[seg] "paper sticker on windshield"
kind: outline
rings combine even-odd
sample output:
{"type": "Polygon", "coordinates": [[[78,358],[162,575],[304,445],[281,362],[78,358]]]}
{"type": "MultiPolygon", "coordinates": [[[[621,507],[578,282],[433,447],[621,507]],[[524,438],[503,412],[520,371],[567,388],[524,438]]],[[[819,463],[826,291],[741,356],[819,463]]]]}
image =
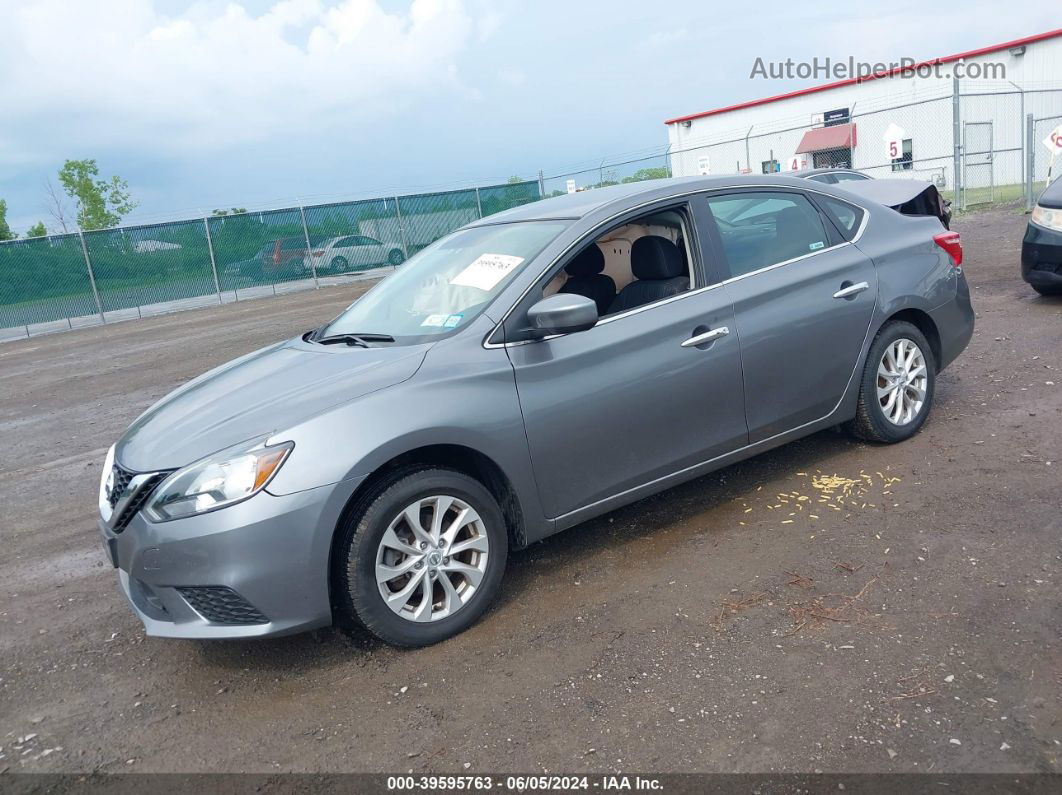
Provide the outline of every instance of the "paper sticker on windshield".
{"type": "Polygon", "coordinates": [[[809,244],[809,249],[813,251],[823,248],[825,244],[821,241],[820,241],[809,244]]]}
{"type": "Polygon", "coordinates": [[[496,254],[483,254],[448,282],[456,286],[466,286],[488,291],[492,289],[515,268],[523,261],[524,257],[496,254]]]}
{"type": "Polygon", "coordinates": [[[463,314],[452,314],[448,316],[443,324],[443,327],[448,328],[454,328],[459,325],[463,318],[463,314]]]}
{"type": "Polygon", "coordinates": [[[446,322],[447,322],[448,316],[443,314],[431,314],[420,324],[423,327],[443,327],[446,322]]]}

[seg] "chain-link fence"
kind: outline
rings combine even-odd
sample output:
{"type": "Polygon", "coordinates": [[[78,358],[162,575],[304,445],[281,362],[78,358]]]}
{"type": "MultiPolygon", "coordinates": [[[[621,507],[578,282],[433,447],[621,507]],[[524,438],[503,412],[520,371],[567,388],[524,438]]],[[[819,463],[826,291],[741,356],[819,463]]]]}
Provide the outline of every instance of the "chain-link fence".
{"type": "Polygon", "coordinates": [[[539,181],[530,181],[444,192],[213,216],[198,219],[0,242],[0,339],[17,337],[206,305],[224,303],[358,277],[399,265],[409,256],[461,226],[479,218],[541,198],[539,181]]]}
{"type": "Polygon", "coordinates": [[[812,122],[810,114],[787,118],[787,105],[782,101],[771,120],[724,132],[702,132],[720,124],[698,128],[697,122],[674,135],[670,145],[571,167],[544,177],[544,196],[646,178],[697,175],[762,174],[827,167],[853,168],[876,178],[909,178],[933,181],[960,211],[986,203],[1013,202],[1030,192],[1035,196],[1044,186],[1050,157],[1041,141],[1058,123],[1062,105],[1062,87],[1023,88],[1007,81],[957,81],[950,85],[905,90],[889,97],[855,101],[842,118],[812,122]],[[850,125],[852,138],[824,146],[806,141],[807,133],[833,124],[850,125]],[[1035,117],[1035,137],[1028,135],[1029,117],[1035,117]],[[889,142],[889,130],[896,131],[896,141],[889,142]]]}
{"type": "Polygon", "coordinates": [[[1027,149],[1029,153],[1027,168],[1028,175],[1027,208],[1031,210],[1038,194],[1050,179],[1052,182],[1058,178],[1062,169],[1062,158],[1054,159],[1047,148],[1043,143],[1054,130],[1062,125],[1062,105],[1055,114],[1038,118],[1030,113],[1027,118],[1027,149]]]}

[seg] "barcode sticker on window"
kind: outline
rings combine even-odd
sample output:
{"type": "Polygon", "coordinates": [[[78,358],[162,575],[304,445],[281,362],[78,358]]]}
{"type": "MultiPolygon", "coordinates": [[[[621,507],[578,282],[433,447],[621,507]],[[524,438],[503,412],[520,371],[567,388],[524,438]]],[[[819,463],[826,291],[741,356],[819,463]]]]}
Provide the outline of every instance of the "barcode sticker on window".
{"type": "Polygon", "coordinates": [[[472,287],[487,291],[491,290],[523,261],[524,257],[496,254],[482,254],[474,261],[448,282],[452,285],[472,287]]]}

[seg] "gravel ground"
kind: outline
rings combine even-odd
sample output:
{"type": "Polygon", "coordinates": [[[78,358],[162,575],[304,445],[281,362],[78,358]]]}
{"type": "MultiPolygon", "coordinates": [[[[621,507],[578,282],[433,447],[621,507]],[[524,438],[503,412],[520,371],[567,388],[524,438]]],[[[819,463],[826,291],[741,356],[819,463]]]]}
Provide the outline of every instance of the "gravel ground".
{"type": "Polygon", "coordinates": [[[0,464],[0,747],[0,771],[415,771],[486,772],[697,771],[1061,771],[1062,750],[1062,301],[1037,297],[1018,277],[1018,248],[1025,218],[1010,210],[960,218],[979,325],[969,350],[940,378],[934,412],[920,435],[901,446],[871,446],[828,431],[610,514],[512,555],[501,600],[476,627],[429,650],[401,651],[330,630],[273,641],[199,643],[147,638],[120,594],[95,528],[95,494],[105,449],[147,405],[185,380],[238,354],[309,328],[347,304],[360,287],[335,288],[0,345],[0,426],[6,454],[0,464]]]}

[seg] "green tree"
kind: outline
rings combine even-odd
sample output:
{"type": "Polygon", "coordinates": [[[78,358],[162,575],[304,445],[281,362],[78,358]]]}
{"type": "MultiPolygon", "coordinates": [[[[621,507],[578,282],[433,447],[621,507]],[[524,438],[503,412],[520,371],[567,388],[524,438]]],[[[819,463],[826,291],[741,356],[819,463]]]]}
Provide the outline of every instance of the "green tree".
{"type": "Polygon", "coordinates": [[[230,210],[222,209],[215,209],[212,211],[212,215],[220,217],[226,216],[230,214],[236,215],[243,214],[247,212],[246,208],[237,208],[235,207],[230,210]]]}
{"type": "Polygon", "coordinates": [[[17,235],[11,231],[6,218],[7,207],[6,200],[0,198],[0,241],[11,240],[17,237],[17,235]]]}
{"type": "Polygon", "coordinates": [[[634,174],[623,179],[623,183],[629,183],[653,179],[666,178],[670,177],[670,173],[666,167],[657,167],[653,168],[644,168],[637,170],[634,174]]]}
{"type": "Polygon", "coordinates": [[[519,175],[513,175],[508,178],[507,183],[510,184],[516,184],[520,183],[524,181],[519,175]]]}
{"type": "Polygon", "coordinates": [[[45,225],[43,221],[38,221],[37,223],[29,228],[26,234],[26,238],[41,237],[47,236],[48,233],[45,225]]]}
{"type": "Polygon", "coordinates": [[[122,217],[132,211],[139,204],[131,199],[126,181],[116,176],[106,179],[98,179],[99,171],[95,159],[80,160],[66,160],[58,175],[59,181],[68,195],[74,200],[77,210],[77,223],[85,231],[117,226],[121,221],[122,217]]]}

